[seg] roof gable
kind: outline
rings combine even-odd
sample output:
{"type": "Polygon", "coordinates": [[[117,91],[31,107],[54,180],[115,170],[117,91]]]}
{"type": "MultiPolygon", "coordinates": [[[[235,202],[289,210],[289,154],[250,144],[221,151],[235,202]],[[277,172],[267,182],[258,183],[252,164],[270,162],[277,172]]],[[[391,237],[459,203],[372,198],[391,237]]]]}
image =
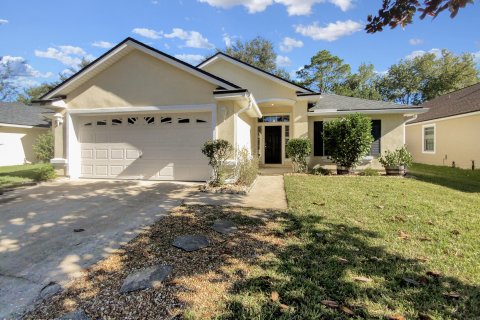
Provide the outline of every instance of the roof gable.
{"type": "Polygon", "coordinates": [[[208,58],[204,61],[197,65],[198,68],[203,69],[210,64],[214,63],[219,60],[223,60],[236,65],[258,76],[268,79],[281,85],[302,93],[313,93],[313,91],[307,88],[301,86],[264,70],[235,58],[222,52],[219,52],[214,55],[208,58]]]}
{"type": "Polygon", "coordinates": [[[82,69],[41,97],[40,100],[47,100],[62,95],[77,88],[83,83],[87,81],[119,60],[123,57],[134,50],[139,50],[156,58],[172,65],[180,69],[212,83],[222,88],[229,89],[240,89],[240,87],[232,83],[185,62],[134,39],[129,37],[124,40],[82,69]]]}

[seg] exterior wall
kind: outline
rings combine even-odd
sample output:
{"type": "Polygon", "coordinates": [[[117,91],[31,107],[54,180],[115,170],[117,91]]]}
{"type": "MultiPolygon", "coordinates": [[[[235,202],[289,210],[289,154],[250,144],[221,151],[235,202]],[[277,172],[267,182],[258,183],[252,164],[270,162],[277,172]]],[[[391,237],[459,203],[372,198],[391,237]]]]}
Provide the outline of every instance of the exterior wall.
{"type": "Polygon", "coordinates": [[[236,134],[236,147],[240,150],[246,148],[250,154],[253,154],[253,150],[252,148],[253,144],[254,128],[256,118],[252,118],[244,113],[238,114],[236,124],[236,128],[235,132],[236,134]]]}
{"type": "MultiPolygon", "coordinates": [[[[402,114],[389,115],[373,115],[369,117],[373,120],[381,120],[381,136],[380,147],[381,153],[387,150],[393,150],[404,145],[405,143],[405,118],[402,114]]],[[[309,117],[308,126],[309,129],[308,136],[313,146],[314,132],[314,121],[329,121],[335,119],[332,117],[323,117],[319,116],[317,117],[309,117]]],[[[325,157],[319,157],[313,156],[313,149],[312,151],[312,155],[310,159],[310,167],[314,167],[316,165],[328,166],[334,168],[336,165],[325,157]]],[[[360,164],[357,168],[362,169],[369,167],[376,169],[383,169],[382,165],[378,162],[378,157],[374,157],[371,161],[366,161],[360,164]]]]}
{"type": "Polygon", "coordinates": [[[434,165],[440,165],[451,166],[453,161],[458,168],[471,169],[473,160],[477,169],[480,167],[480,145],[479,141],[480,133],[480,114],[455,118],[434,120],[406,126],[407,148],[412,154],[415,162],[434,165]],[[435,153],[423,153],[423,125],[435,124],[435,153]]]}
{"type": "Polygon", "coordinates": [[[212,93],[217,86],[140,51],[133,51],[79,87],[68,94],[67,103],[69,108],[76,109],[112,108],[119,107],[144,106],[166,106],[177,105],[210,104],[215,103],[212,93]]]}
{"type": "Polygon", "coordinates": [[[33,145],[38,136],[48,132],[48,128],[24,128],[4,127],[0,127],[0,166],[16,165],[20,165],[26,162],[36,162],[36,158],[33,149],[33,145]]]}

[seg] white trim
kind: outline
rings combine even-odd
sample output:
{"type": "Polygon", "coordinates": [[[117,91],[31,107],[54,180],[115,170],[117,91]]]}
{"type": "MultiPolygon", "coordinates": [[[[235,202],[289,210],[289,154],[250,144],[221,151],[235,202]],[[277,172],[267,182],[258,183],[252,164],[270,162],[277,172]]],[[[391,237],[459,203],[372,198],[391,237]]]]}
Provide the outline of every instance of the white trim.
{"type": "Polygon", "coordinates": [[[285,145],[285,126],[290,126],[290,133],[289,138],[293,140],[293,133],[294,121],[292,121],[292,113],[284,112],[273,112],[269,113],[265,113],[262,117],[272,116],[276,116],[289,115],[289,122],[260,122],[259,123],[257,119],[255,134],[255,140],[258,145],[258,128],[262,126],[262,135],[260,143],[261,147],[257,146],[256,152],[260,151],[260,157],[259,157],[261,165],[284,166],[286,162],[291,159],[286,158],[285,145]],[[265,126],[281,126],[281,160],[282,160],[280,164],[265,164],[265,126]]]}
{"type": "Polygon", "coordinates": [[[152,50],[134,42],[129,40],[123,44],[107,55],[100,60],[95,62],[95,64],[90,66],[85,72],[65,83],[44,97],[44,99],[48,99],[55,96],[58,92],[65,89],[82,80],[86,74],[88,74],[108,60],[122,51],[129,47],[134,48],[143,52],[162,61],[170,64],[182,70],[190,73],[202,79],[219,86],[229,89],[239,89],[227,84],[197,70],[195,70],[193,66],[189,67],[166,56],[160,54],[152,50]]]}
{"type": "Polygon", "coordinates": [[[56,164],[59,165],[64,165],[68,164],[68,160],[63,158],[54,158],[50,160],[50,163],[54,165],[56,164]]]}
{"type": "MultiPolygon", "coordinates": [[[[257,104],[262,104],[266,103],[271,104],[280,104],[290,106],[295,106],[295,105],[297,101],[292,99],[284,98],[272,98],[268,99],[265,99],[257,101],[257,104]]],[[[271,107],[269,106],[262,106],[265,107],[271,107]]]]}
{"type": "MultiPolygon", "coordinates": [[[[471,116],[480,115],[480,111],[474,111],[476,112],[472,112],[458,115],[451,116],[435,119],[427,120],[415,123],[406,123],[407,126],[411,126],[425,124],[438,122],[440,121],[444,121],[453,119],[466,117],[471,116]]],[[[412,121],[415,119],[411,120],[412,121]]]]}
{"type": "Polygon", "coordinates": [[[34,128],[47,129],[49,128],[30,126],[32,125],[20,125],[16,124],[0,123],[0,127],[4,127],[21,128],[29,129],[34,128]]]}
{"type": "Polygon", "coordinates": [[[216,105],[212,105],[211,111],[212,115],[212,122],[211,120],[212,128],[212,138],[213,140],[217,139],[217,107],[216,105]]]}
{"type": "Polygon", "coordinates": [[[128,107],[99,108],[95,109],[70,109],[69,113],[77,115],[89,115],[112,114],[137,113],[148,112],[178,113],[189,112],[204,112],[211,111],[215,104],[202,104],[200,105],[183,105],[161,106],[150,106],[128,107]]]}
{"type": "Polygon", "coordinates": [[[70,113],[66,113],[65,116],[66,129],[65,131],[67,136],[66,138],[67,160],[67,175],[72,179],[79,179],[81,172],[81,158],[80,143],[79,143],[75,128],[74,119],[70,113]]]}
{"type": "Polygon", "coordinates": [[[280,79],[262,71],[260,71],[250,66],[243,63],[237,61],[229,57],[222,54],[218,54],[209,60],[204,62],[197,66],[198,68],[202,69],[210,64],[215,62],[219,59],[223,59],[223,60],[233,64],[249,71],[257,75],[271,80],[281,85],[297,91],[301,91],[307,93],[311,93],[303,88],[280,79]]]}
{"type": "Polygon", "coordinates": [[[437,132],[435,123],[432,124],[422,125],[422,153],[427,154],[435,154],[436,152],[436,145],[437,141],[436,140],[437,132]],[[425,148],[425,136],[424,136],[426,127],[427,128],[434,128],[434,146],[433,151],[426,151],[425,148]]]}
{"type": "Polygon", "coordinates": [[[429,110],[424,108],[420,109],[400,108],[402,109],[387,109],[365,110],[355,110],[341,111],[329,109],[324,109],[316,110],[308,112],[308,116],[335,116],[353,114],[357,113],[364,114],[419,114],[424,113],[429,110]]]}
{"type": "Polygon", "coordinates": [[[322,98],[321,94],[314,94],[316,95],[311,94],[313,95],[297,96],[297,101],[307,101],[311,102],[318,101],[322,98]]]}

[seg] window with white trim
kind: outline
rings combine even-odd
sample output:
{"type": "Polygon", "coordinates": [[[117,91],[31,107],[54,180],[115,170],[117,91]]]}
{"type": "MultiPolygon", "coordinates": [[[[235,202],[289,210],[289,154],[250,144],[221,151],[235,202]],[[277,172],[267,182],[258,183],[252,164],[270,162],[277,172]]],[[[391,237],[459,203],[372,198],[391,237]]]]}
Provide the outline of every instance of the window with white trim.
{"type": "Polygon", "coordinates": [[[435,126],[427,126],[423,127],[423,151],[426,152],[435,152],[435,126]]]}

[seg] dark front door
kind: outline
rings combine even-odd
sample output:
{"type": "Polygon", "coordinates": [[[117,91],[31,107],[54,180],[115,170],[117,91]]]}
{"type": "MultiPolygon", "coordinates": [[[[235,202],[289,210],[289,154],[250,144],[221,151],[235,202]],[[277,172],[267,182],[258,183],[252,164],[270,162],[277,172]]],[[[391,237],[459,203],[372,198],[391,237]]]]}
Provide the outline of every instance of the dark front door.
{"type": "Polygon", "coordinates": [[[265,126],[265,164],[282,164],[282,126],[265,126]]]}

